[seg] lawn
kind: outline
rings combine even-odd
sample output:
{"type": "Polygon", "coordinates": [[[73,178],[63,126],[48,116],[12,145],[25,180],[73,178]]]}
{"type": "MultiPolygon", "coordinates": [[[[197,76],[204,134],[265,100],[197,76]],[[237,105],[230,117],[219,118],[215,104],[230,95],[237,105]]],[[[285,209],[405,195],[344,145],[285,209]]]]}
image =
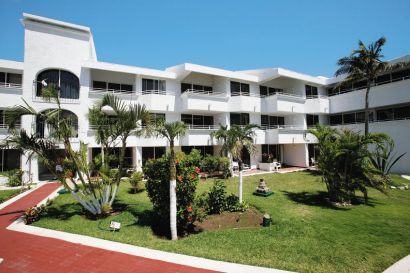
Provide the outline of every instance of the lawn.
{"type": "Polygon", "coordinates": [[[0,203],[2,203],[13,197],[19,193],[20,191],[20,189],[15,189],[11,190],[0,190],[0,203]]]}
{"type": "MultiPolygon", "coordinates": [[[[67,193],[54,200],[47,214],[33,225],[37,226],[91,236],[151,248],[213,259],[302,272],[381,272],[396,261],[410,253],[410,191],[390,190],[387,196],[370,189],[370,204],[337,209],[328,207],[321,202],[325,188],[320,181],[320,177],[306,172],[286,174],[273,174],[264,176],[268,186],[274,191],[274,195],[266,198],[251,195],[261,176],[244,177],[244,200],[262,211],[270,214],[273,219],[273,226],[265,228],[208,231],[186,237],[175,242],[158,238],[151,232],[150,223],[152,206],[145,192],[133,195],[128,193],[129,184],[122,184],[118,198],[119,203],[128,204],[128,209],[120,214],[101,220],[89,220],[82,216],[82,209],[67,193]],[[110,220],[120,221],[123,225],[120,232],[113,233],[108,230],[110,220]]],[[[237,193],[237,178],[227,180],[228,190],[237,193]]],[[[209,179],[205,182],[201,181],[198,188],[199,193],[209,188],[213,181],[209,179]]],[[[394,176],[395,183],[407,183],[404,179],[394,176]]]]}

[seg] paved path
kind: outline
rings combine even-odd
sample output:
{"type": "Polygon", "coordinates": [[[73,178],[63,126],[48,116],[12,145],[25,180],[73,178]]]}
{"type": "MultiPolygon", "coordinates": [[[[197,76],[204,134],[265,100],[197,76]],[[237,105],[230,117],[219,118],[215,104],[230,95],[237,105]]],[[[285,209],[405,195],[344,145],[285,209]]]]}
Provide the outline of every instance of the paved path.
{"type": "Polygon", "coordinates": [[[7,230],[6,228],[19,217],[26,208],[36,205],[59,187],[59,183],[48,183],[29,194],[0,210],[0,272],[25,272],[40,273],[55,272],[62,273],[71,272],[75,273],[90,272],[100,273],[105,272],[113,273],[122,272],[156,272],[160,273],[164,272],[215,272],[207,270],[155,260],[130,255],[97,248],[71,243],[61,240],[43,237],[7,230]]]}

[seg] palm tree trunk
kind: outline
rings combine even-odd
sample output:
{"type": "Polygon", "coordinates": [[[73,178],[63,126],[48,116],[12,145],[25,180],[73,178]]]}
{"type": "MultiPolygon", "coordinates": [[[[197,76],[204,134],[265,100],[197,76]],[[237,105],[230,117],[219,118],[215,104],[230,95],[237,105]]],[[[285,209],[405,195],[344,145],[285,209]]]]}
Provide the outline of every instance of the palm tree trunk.
{"type": "Polygon", "coordinates": [[[170,189],[169,187],[170,193],[170,221],[171,239],[173,240],[177,240],[177,214],[176,181],[176,161],[174,147],[174,140],[170,140],[170,189]]]}
{"type": "Polygon", "coordinates": [[[365,99],[365,135],[366,137],[369,133],[369,109],[368,111],[369,105],[369,98],[370,86],[370,82],[368,82],[366,90],[365,99]]]}
{"type": "Polygon", "coordinates": [[[238,160],[239,170],[239,203],[242,203],[243,199],[243,163],[241,159],[238,160]]]}

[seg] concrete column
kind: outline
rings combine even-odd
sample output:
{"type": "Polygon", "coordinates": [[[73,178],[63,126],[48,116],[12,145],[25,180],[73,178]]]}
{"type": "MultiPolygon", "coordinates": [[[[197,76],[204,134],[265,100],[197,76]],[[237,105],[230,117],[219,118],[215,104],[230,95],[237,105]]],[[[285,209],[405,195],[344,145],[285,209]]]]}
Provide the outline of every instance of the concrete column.
{"type": "Polygon", "coordinates": [[[261,161],[262,153],[262,146],[260,145],[254,145],[256,146],[256,150],[255,151],[251,156],[251,162],[250,166],[252,169],[256,169],[257,168],[260,161],[261,161]]]}

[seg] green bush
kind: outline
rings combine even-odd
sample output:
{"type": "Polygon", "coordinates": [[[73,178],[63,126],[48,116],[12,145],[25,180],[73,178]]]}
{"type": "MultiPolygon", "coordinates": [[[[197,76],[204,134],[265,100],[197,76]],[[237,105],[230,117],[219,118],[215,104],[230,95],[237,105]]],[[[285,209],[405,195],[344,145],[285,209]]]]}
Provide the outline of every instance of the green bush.
{"type": "Polygon", "coordinates": [[[226,190],[226,186],[224,182],[220,180],[216,180],[215,179],[214,184],[208,193],[207,200],[207,211],[211,214],[219,214],[226,210],[227,206],[226,190]]]}
{"type": "Polygon", "coordinates": [[[212,176],[216,174],[218,175],[220,174],[225,178],[229,177],[230,175],[230,163],[228,158],[226,157],[219,157],[210,155],[206,155],[201,161],[201,169],[204,171],[208,172],[209,175],[212,176]]]}
{"type": "Polygon", "coordinates": [[[25,224],[30,224],[38,220],[42,214],[46,211],[46,206],[44,205],[40,205],[42,206],[37,206],[31,207],[25,210],[25,212],[23,216],[25,224]]]}
{"type": "Polygon", "coordinates": [[[135,193],[136,193],[143,190],[144,186],[143,185],[143,173],[141,172],[134,172],[129,179],[129,183],[130,183],[134,194],[135,193]]]}
{"type": "Polygon", "coordinates": [[[22,171],[19,169],[15,169],[7,172],[6,175],[8,178],[8,183],[7,181],[8,186],[13,187],[21,186],[22,184],[22,179],[23,171],[22,171]]]}
{"type": "MultiPolygon", "coordinates": [[[[188,230],[192,225],[198,218],[198,208],[194,205],[198,178],[199,168],[194,165],[197,161],[196,151],[194,151],[189,155],[181,157],[179,156],[177,160],[177,185],[176,189],[177,201],[177,223],[179,232],[188,230]]],[[[152,203],[159,220],[161,227],[167,230],[169,229],[169,157],[163,157],[158,159],[148,160],[144,167],[144,173],[147,177],[146,188],[149,197],[152,203]]]]}

